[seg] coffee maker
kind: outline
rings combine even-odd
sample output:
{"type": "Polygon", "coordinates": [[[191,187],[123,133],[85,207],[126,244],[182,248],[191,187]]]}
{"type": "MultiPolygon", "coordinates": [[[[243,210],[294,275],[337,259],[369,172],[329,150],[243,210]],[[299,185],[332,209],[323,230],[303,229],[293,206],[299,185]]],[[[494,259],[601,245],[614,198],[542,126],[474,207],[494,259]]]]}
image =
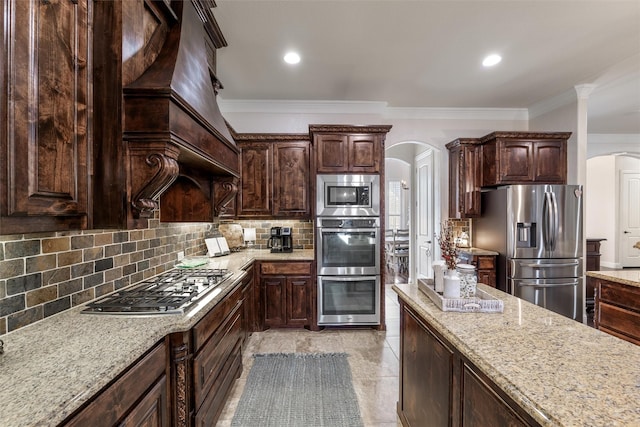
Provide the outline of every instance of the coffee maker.
{"type": "Polygon", "coordinates": [[[292,252],[293,248],[291,232],[291,227],[271,227],[270,237],[268,241],[268,248],[270,248],[272,253],[275,252],[292,252]]]}

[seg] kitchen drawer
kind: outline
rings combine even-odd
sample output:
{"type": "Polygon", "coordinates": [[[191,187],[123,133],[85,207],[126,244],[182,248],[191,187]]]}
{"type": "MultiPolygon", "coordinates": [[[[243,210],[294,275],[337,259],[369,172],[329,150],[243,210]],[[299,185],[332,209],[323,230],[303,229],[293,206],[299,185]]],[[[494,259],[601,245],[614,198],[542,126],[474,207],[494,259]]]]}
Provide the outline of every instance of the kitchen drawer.
{"type": "Polygon", "coordinates": [[[216,306],[201,320],[193,327],[193,338],[194,352],[198,352],[202,346],[220,326],[230,314],[240,306],[242,302],[242,286],[239,285],[232,291],[230,295],[225,298],[216,306]]]}
{"type": "Polygon", "coordinates": [[[242,338],[242,321],[241,317],[242,311],[241,306],[237,306],[231,314],[203,347],[200,352],[196,354],[193,365],[194,373],[194,395],[195,393],[196,410],[200,407],[206,394],[211,390],[213,384],[223,370],[223,368],[234,348],[242,338]]]}
{"type": "Polygon", "coordinates": [[[264,262],[260,264],[260,271],[262,275],[303,275],[308,276],[312,275],[312,262],[286,262],[280,263],[264,262]]]}
{"type": "Polygon", "coordinates": [[[476,268],[479,270],[490,269],[495,269],[495,256],[474,256],[475,260],[476,268]]]}
{"type": "Polygon", "coordinates": [[[640,343],[640,313],[632,311],[606,303],[601,301],[598,307],[598,329],[602,330],[618,337],[637,344],[640,343]]]}
{"type": "Polygon", "coordinates": [[[605,281],[601,281],[600,284],[599,297],[601,302],[609,303],[632,310],[639,311],[640,313],[640,288],[633,287],[620,284],[610,284],[605,281]]]}
{"type": "Polygon", "coordinates": [[[220,374],[213,383],[201,406],[194,416],[194,427],[208,427],[216,425],[218,419],[231,392],[234,380],[239,377],[242,370],[241,342],[237,342],[230,355],[226,358],[220,374]]]}

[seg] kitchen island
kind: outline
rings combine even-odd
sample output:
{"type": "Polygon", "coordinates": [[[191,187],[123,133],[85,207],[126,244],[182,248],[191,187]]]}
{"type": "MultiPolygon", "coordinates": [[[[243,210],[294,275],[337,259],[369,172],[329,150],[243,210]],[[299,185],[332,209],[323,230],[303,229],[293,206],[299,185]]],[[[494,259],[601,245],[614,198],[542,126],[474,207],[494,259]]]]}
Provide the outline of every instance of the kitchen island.
{"type": "Polygon", "coordinates": [[[256,261],[314,261],[314,250],[300,250],[284,254],[273,254],[265,250],[239,251],[226,257],[211,258],[207,268],[225,268],[233,271],[233,276],[216,290],[207,295],[193,308],[183,314],[149,315],[110,315],[82,314],[83,305],[53,316],[0,337],[4,342],[4,354],[0,355],[0,427],[57,426],[78,409],[107,387],[129,367],[140,360],[150,349],[155,348],[170,334],[187,333],[212,310],[216,309],[230,293],[238,293],[238,287],[247,273],[243,270],[256,261]]]}
{"type": "Polygon", "coordinates": [[[640,269],[635,270],[597,271],[587,271],[587,277],[593,282],[595,299],[594,326],[598,329],[640,346],[640,269]]]}
{"type": "Polygon", "coordinates": [[[640,347],[634,345],[547,310],[484,285],[479,285],[480,289],[504,301],[504,313],[471,313],[443,312],[414,285],[393,285],[401,306],[400,394],[398,404],[398,413],[404,425],[454,425],[477,426],[497,425],[584,426],[640,426],[640,347]]]}

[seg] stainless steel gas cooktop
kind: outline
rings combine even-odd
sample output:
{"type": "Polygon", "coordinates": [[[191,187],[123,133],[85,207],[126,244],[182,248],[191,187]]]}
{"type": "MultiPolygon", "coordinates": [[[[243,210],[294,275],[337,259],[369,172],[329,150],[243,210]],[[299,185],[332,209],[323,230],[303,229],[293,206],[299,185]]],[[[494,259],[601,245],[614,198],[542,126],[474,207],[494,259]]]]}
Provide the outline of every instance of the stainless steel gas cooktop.
{"type": "Polygon", "coordinates": [[[232,272],[225,269],[195,269],[185,270],[175,269],[144,281],[131,287],[113,293],[87,304],[87,308],[81,312],[92,314],[170,314],[183,313],[205,295],[232,276],[232,272]]]}

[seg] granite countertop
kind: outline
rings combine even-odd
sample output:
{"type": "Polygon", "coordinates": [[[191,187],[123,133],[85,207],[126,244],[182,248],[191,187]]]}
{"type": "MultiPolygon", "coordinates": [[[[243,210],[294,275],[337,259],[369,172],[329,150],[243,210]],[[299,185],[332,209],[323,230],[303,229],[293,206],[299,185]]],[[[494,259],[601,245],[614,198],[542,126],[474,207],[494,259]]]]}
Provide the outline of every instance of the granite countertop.
{"type": "Polygon", "coordinates": [[[473,256],[477,255],[478,256],[497,256],[500,254],[499,253],[495,251],[478,248],[472,247],[468,248],[458,248],[459,252],[467,253],[472,255],[473,256]]]}
{"type": "Polygon", "coordinates": [[[601,271],[587,271],[586,274],[587,276],[601,279],[623,284],[631,286],[640,287],[640,268],[635,270],[623,270],[601,271]]]}
{"type": "Polygon", "coordinates": [[[4,342],[5,353],[0,356],[0,427],[41,426],[56,426],[153,346],[168,334],[189,329],[234,288],[245,275],[244,268],[255,260],[314,260],[314,250],[295,250],[291,253],[271,253],[266,250],[247,250],[216,258],[210,258],[209,268],[229,268],[234,274],[227,284],[205,296],[197,305],[185,314],[155,315],[140,316],[128,315],[80,314],[85,305],[76,307],[0,337],[4,342]]]}
{"type": "Polygon", "coordinates": [[[393,289],[403,301],[419,313],[466,357],[479,368],[542,426],[640,426],[640,347],[487,286],[477,285],[483,290],[504,301],[504,313],[471,313],[443,312],[414,285],[394,285],[393,289]]]}

